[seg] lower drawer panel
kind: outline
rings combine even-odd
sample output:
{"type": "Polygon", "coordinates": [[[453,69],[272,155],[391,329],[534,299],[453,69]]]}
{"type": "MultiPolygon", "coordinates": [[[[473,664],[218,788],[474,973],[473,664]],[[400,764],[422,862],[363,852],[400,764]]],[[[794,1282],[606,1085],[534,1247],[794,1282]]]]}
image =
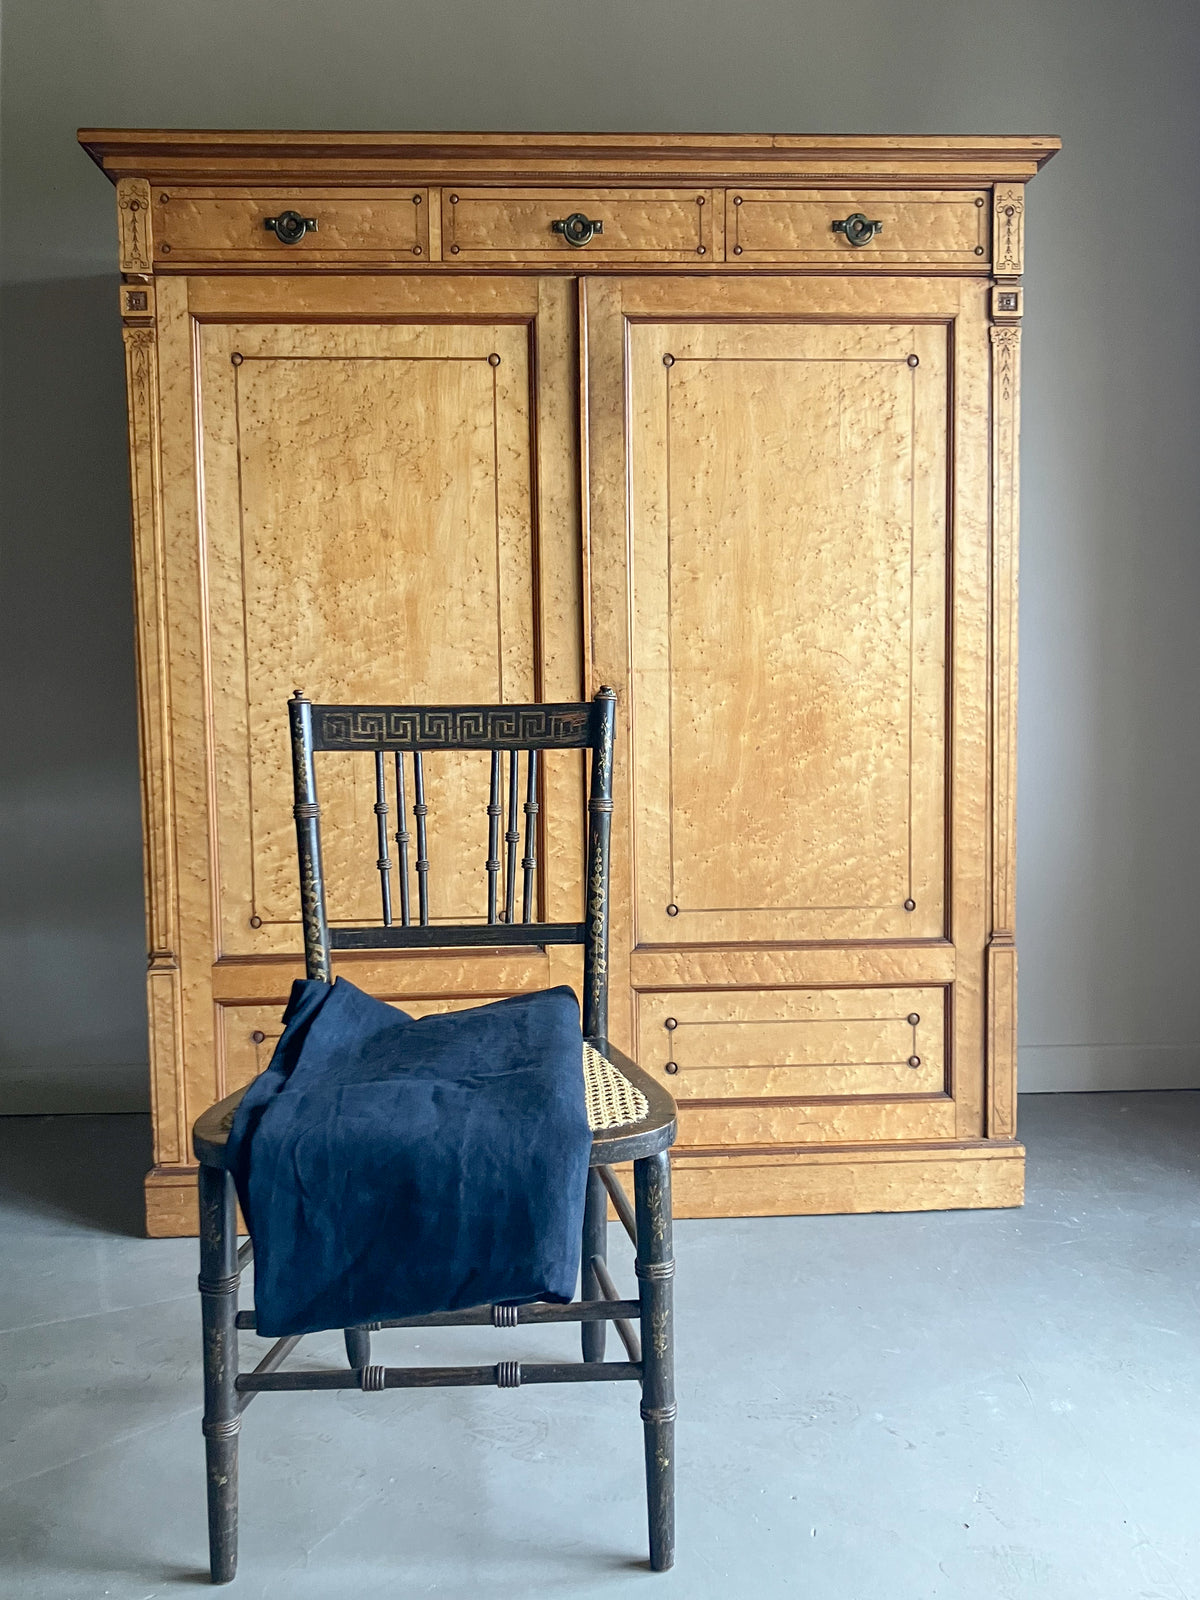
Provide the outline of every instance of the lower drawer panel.
{"type": "MultiPolygon", "coordinates": [[[[218,1099],[247,1085],[267,1067],[283,1030],[282,1018],[283,1006],[273,1003],[219,1006],[220,1022],[219,1036],[224,1081],[218,1099]]],[[[460,1010],[487,1003],[488,997],[472,996],[460,998],[416,999],[392,1002],[411,1016],[420,1017],[434,1013],[460,1010]]]]}
{"type": "Polygon", "coordinates": [[[885,1097],[891,1101],[942,1095],[946,1092],[945,988],[908,986],[892,988],[819,989],[642,993],[638,1002],[638,1044],[640,1065],[660,1078],[680,1103],[762,1103],[885,1097]]]}

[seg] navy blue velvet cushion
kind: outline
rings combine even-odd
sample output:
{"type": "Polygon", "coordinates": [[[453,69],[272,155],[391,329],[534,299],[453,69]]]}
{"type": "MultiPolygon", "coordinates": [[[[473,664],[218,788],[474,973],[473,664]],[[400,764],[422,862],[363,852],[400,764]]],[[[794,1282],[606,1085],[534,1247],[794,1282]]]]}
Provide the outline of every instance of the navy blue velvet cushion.
{"type": "Polygon", "coordinates": [[[579,1004],[566,986],[461,1011],[414,1019],[339,978],[332,984],[298,980],[284,1015],[285,1029],[267,1070],[246,1090],[228,1139],[226,1159],[254,1242],[257,1331],[272,1336],[322,1330],[495,1302],[570,1301],[576,1284],[591,1137],[585,1108],[579,1004]]]}

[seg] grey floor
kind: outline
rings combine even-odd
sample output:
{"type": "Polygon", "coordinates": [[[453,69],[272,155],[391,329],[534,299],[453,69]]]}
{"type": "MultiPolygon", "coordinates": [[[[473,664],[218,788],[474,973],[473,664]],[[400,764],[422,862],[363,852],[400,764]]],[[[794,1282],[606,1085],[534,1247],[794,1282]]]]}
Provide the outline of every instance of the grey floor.
{"type": "MultiPolygon", "coordinates": [[[[661,1578],[644,1569],[639,1427],[634,1393],[623,1387],[261,1397],[242,1431],[242,1570],[232,1593],[302,1600],[418,1595],[612,1597],[847,1600],[1191,1600],[1200,1595],[1200,1304],[1200,1093],[1028,1097],[1021,1110],[1030,1159],[1029,1202],[1022,1212],[692,1222],[679,1225],[679,1565],[661,1578]]],[[[207,1592],[194,1243],[136,1238],[147,1129],[140,1118],[0,1120],[0,1591],[6,1596],[130,1600],[207,1592]]],[[[481,1361],[575,1349],[566,1330],[380,1336],[384,1360],[481,1361]]],[[[337,1357],[338,1342],[321,1336],[300,1347],[319,1360],[337,1357]]],[[[634,1288],[622,1250],[618,1284],[634,1288]]]]}

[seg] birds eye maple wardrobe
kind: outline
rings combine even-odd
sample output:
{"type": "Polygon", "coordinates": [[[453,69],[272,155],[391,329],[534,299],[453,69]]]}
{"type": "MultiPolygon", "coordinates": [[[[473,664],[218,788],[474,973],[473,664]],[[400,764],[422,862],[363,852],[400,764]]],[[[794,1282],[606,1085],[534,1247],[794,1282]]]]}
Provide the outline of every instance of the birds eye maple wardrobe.
{"type": "MultiPolygon", "coordinates": [[[[1024,185],[1059,146],[1053,138],[506,135],[82,131],[80,142],[116,184],[128,385],[149,940],[149,1010],[156,1162],[145,1191],[151,1233],[195,1231],[196,1199],[186,1131],[198,1113],[267,1065],[292,979],[303,974],[300,913],[293,881],[286,703],[292,692],[356,703],[580,700],[606,682],[620,691],[612,881],[611,1032],[680,1102],[675,1208],[681,1216],[1019,1204],[1024,1154],[1015,1136],[1014,755],[1018,397],[1024,185]]],[[[492,950],[345,954],[340,971],[416,1014],[578,979],[569,951],[508,945],[492,950]]],[[[542,918],[571,921],[582,907],[582,777],[570,765],[542,773],[539,816],[551,867],[542,918]]],[[[358,922],[379,891],[353,845],[372,834],[374,793],[336,774],[326,812],[336,922],[358,922]]],[[[425,799],[450,817],[433,924],[482,914],[468,899],[488,821],[454,809],[469,776],[445,773],[425,799]]]]}

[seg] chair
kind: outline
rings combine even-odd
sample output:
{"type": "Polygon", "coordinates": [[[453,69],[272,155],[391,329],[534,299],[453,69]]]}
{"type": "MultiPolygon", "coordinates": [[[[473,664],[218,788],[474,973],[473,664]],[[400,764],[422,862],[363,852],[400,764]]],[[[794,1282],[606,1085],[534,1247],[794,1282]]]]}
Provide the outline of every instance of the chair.
{"type": "Polygon", "coordinates": [[[199,1161],[200,1251],[210,1563],[213,1583],[231,1581],[237,1562],[237,1449],[242,1413],[257,1394],[271,1391],[411,1388],[625,1380],[641,1382],[651,1569],[666,1570],[674,1559],[673,1257],[669,1149],[675,1138],[676,1104],[664,1089],[607,1041],[608,898],[615,694],[602,688],[590,704],[422,707],[313,705],[298,691],[289,704],[306,968],[308,977],[331,983],[333,952],[372,949],[580,944],[584,947],[583,1013],[585,1090],[592,1136],[583,1225],[581,1299],[569,1305],[501,1304],[345,1329],[348,1368],[281,1370],[300,1336],[279,1338],[251,1372],[238,1370],[237,1331],[256,1327],[255,1312],[237,1309],[240,1270],[253,1256],[250,1240],[238,1247],[236,1194],[224,1161],[226,1140],[244,1089],[211,1107],[195,1123],[192,1142],[199,1161]],[[429,923],[425,752],[491,751],[486,870],[487,922],[455,925],[429,923]],[[374,758],[381,926],[329,928],[326,913],[315,753],[360,752],[374,758]],[[535,921],[540,751],[590,749],[585,922],[553,923],[535,921]],[[450,1367],[385,1367],[371,1364],[371,1332],[377,1327],[517,1326],[563,1322],[581,1324],[582,1361],[450,1367]],[[636,1251],[638,1300],[621,1300],[607,1268],[607,1219],[609,1198],[636,1251]],[[394,919],[388,824],[388,755],[394,757],[400,921],[394,919]],[[406,759],[411,760],[417,913],[412,919],[405,794],[406,759]],[[607,1322],[614,1322],[628,1359],[604,1360],[607,1322]],[[635,1195],[631,1203],[611,1164],[632,1159],[635,1195]],[[518,862],[521,752],[525,755],[524,850],[518,862]],[[507,811],[503,859],[500,847],[501,820],[507,811]]]}

